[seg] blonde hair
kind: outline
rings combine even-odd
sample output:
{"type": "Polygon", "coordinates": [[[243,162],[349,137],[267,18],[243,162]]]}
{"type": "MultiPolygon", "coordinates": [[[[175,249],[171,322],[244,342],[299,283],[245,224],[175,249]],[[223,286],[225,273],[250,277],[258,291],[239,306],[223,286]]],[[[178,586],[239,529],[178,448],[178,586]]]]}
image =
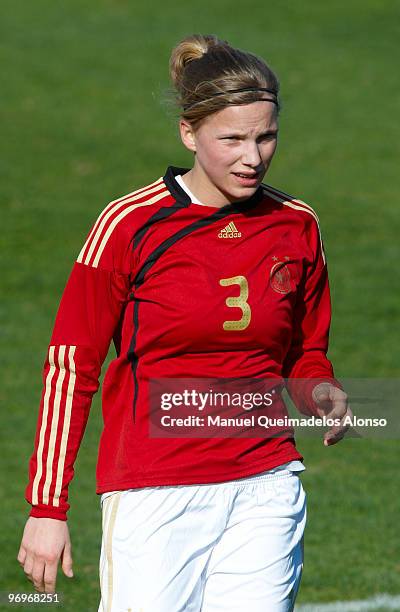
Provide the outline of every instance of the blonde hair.
{"type": "Polygon", "coordinates": [[[241,105],[268,98],[275,101],[278,112],[280,107],[278,99],[279,89],[279,83],[275,74],[263,60],[254,54],[234,48],[226,41],[220,40],[214,35],[205,35],[195,34],[185,38],[176,45],[172,51],[169,63],[170,76],[174,87],[175,101],[181,110],[180,115],[194,126],[207,116],[230,105],[241,105]],[[253,91],[243,91],[238,92],[234,90],[252,87],[253,91]],[[256,88],[266,88],[270,92],[257,91],[256,88]]]}

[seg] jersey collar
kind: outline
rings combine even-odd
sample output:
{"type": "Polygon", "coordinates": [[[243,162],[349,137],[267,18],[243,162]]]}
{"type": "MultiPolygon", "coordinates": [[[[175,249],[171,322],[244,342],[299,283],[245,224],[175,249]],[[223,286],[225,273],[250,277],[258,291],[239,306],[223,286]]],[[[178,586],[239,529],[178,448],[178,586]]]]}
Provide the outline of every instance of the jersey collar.
{"type": "MultiPolygon", "coordinates": [[[[180,174],[183,175],[190,169],[173,166],[168,166],[165,174],[163,180],[167,188],[179,205],[187,207],[191,204],[191,200],[186,192],[175,179],[175,176],[180,174]]],[[[232,203],[219,207],[225,211],[230,210],[239,212],[252,207],[259,203],[263,197],[263,190],[261,184],[252,196],[246,200],[232,203]]],[[[215,210],[219,210],[216,206],[215,210]]]]}

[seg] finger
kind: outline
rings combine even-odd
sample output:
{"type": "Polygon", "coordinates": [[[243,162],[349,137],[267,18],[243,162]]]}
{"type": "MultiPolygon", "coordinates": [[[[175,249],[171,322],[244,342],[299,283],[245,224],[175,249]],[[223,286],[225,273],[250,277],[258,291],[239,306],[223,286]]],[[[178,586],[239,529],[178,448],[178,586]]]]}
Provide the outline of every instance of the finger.
{"type": "Polygon", "coordinates": [[[325,431],[324,438],[332,438],[340,435],[345,433],[349,428],[348,424],[344,422],[347,416],[347,412],[342,418],[338,417],[332,417],[329,415],[328,419],[335,418],[335,424],[329,424],[331,425],[328,431],[325,431]]]}
{"type": "Polygon", "coordinates": [[[62,569],[64,573],[67,577],[72,578],[73,576],[73,570],[72,568],[73,564],[72,553],[72,549],[70,541],[67,541],[64,548],[62,555],[62,569]]]}
{"type": "Polygon", "coordinates": [[[47,563],[45,567],[44,574],[44,585],[46,593],[55,593],[56,587],[57,572],[58,562],[52,563],[47,563]]]}
{"type": "Polygon", "coordinates": [[[32,571],[32,580],[35,587],[39,592],[44,592],[44,569],[45,565],[44,560],[37,557],[35,557],[34,563],[32,571]]]}
{"type": "Polygon", "coordinates": [[[325,414],[328,418],[334,420],[335,424],[331,426],[330,430],[326,433],[324,437],[333,438],[343,436],[350,426],[350,424],[344,422],[351,412],[348,405],[347,395],[339,389],[333,388],[332,386],[331,403],[331,410],[325,414]]]}
{"type": "Polygon", "coordinates": [[[334,425],[326,432],[325,437],[331,438],[335,438],[340,436],[344,436],[350,427],[350,424],[344,422],[348,415],[347,413],[341,418],[343,419],[336,419],[340,421],[337,425],[334,425]]]}
{"type": "Polygon", "coordinates": [[[350,423],[344,423],[345,419],[348,417],[352,418],[352,412],[348,406],[346,413],[342,418],[340,424],[331,428],[324,436],[324,445],[331,445],[336,443],[342,439],[351,426],[350,423]]]}
{"type": "Polygon", "coordinates": [[[326,435],[324,438],[324,445],[327,446],[331,446],[335,444],[344,438],[346,432],[342,432],[335,435],[326,435]]]}
{"type": "Polygon", "coordinates": [[[329,414],[329,417],[342,419],[345,415],[347,411],[348,407],[348,397],[346,393],[339,389],[335,387],[331,387],[330,392],[330,397],[332,409],[329,414]]]}
{"type": "Polygon", "coordinates": [[[312,397],[316,403],[329,399],[329,395],[331,384],[332,383],[324,382],[326,383],[321,383],[315,386],[312,392],[312,397]]]}
{"type": "Polygon", "coordinates": [[[348,398],[346,393],[341,389],[330,384],[319,384],[313,391],[312,397],[318,406],[320,416],[329,416],[329,418],[342,418],[346,411],[348,398]]]}
{"type": "Polygon", "coordinates": [[[26,575],[28,579],[32,582],[32,572],[34,563],[34,559],[33,554],[31,554],[28,550],[27,552],[23,568],[26,575]]]}
{"type": "Polygon", "coordinates": [[[17,556],[17,559],[21,566],[23,567],[25,563],[27,552],[25,548],[21,545],[17,556]]]}

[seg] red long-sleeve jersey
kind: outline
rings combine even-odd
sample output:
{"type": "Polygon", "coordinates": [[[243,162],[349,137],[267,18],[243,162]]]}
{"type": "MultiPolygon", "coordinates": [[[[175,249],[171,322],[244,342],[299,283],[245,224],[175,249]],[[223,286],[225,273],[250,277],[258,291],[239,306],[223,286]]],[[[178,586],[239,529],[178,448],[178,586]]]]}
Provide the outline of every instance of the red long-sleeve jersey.
{"type": "MultiPolygon", "coordinates": [[[[317,217],[312,207],[267,185],[261,185],[250,199],[218,208],[193,203],[174,177],[188,170],[169,166],[164,177],[109,204],[97,219],[74,265],[60,303],[43,372],[43,386],[34,449],[30,462],[26,500],[32,505],[31,516],[66,520],[68,487],[74,472],[74,463],[86,425],[93,394],[98,390],[100,370],[113,338],[117,352],[104,377],[102,403],[104,426],[99,446],[96,493],[149,486],[219,482],[255,474],[294,459],[302,459],[292,437],[173,438],[161,439],[149,436],[149,380],[153,378],[229,378],[324,379],[336,383],[330,361],[326,357],[331,312],[327,270],[317,217]]],[[[288,379],[287,387],[299,409],[308,415],[317,412],[311,396],[312,385],[292,386],[288,379]]]]}

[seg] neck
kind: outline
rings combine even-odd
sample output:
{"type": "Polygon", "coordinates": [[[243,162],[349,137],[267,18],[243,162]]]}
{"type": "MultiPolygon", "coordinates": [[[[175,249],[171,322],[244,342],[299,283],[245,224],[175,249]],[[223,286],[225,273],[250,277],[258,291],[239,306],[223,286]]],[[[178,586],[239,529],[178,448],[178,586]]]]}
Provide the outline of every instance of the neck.
{"type": "Polygon", "coordinates": [[[209,204],[216,207],[222,207],[235,201],[227,196],[216,187],[210,180],[202,168],[195,162],[193,168],[182,176],[184,182],[192,193],[202,202],[205,204],[209,204]]]}

